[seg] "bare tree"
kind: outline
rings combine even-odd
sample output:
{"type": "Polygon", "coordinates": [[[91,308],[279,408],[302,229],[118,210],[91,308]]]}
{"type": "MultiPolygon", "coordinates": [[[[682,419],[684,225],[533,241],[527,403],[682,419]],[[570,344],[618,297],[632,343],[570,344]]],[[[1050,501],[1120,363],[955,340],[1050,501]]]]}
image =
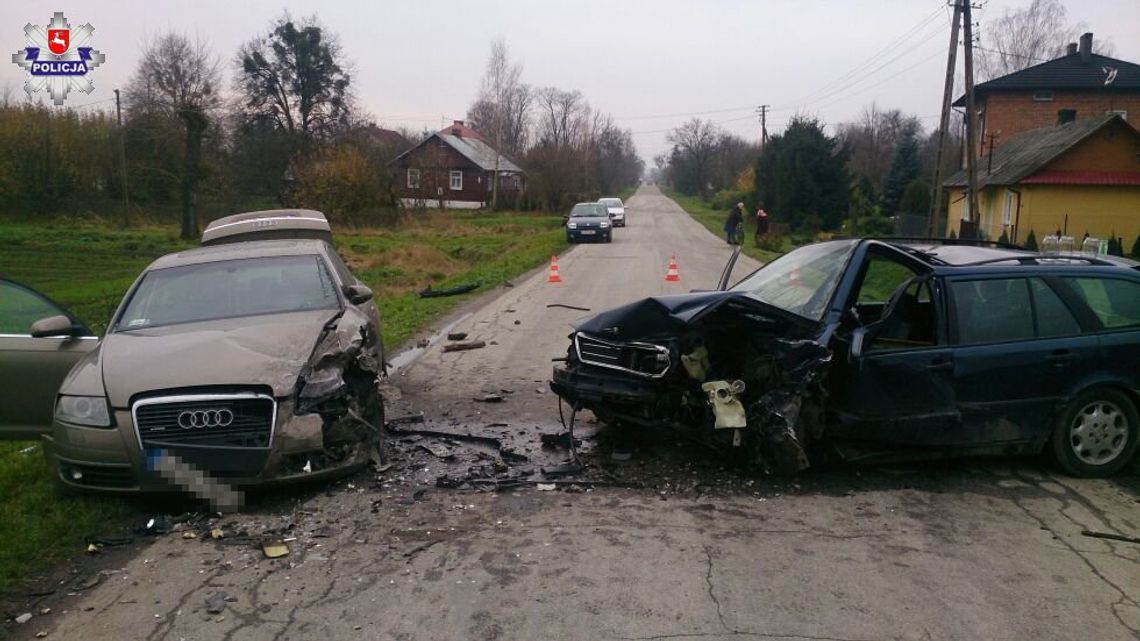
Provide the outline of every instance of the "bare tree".
{"type": "MultiPolygon", "coordinates": [[[[1014,10],[1007,9],[1002,16],[986,23],[981,31],[981,44],[976,55],[978,76],[982,81],[1002,76],[1057,57],[1063,53],[1067,44],[1076,41],[1079,35],[1087,27],[1082,23],[1068,24],[1066,9],[1060,0],[1032,0],[1028,6],[1014,10]]],[[[1111,55],[1112,43],[1105,42],[1098,46],[1102,54],[1111,55]]]]}
{"type": "Polygon", "coordinates": [[[871,197],[880,193],[898,140],[906,133],[921,133],[921,123],[915,116],[905,114],[898,109],[884,110],[878,108],[877,104],[873,103],[864,109],[858,120],[840,124],[838,128],[839,143],[849,152],[848,168],[852,176],[866,183],[869,188],[867,196],[871,197]]]}
{"type": "Polygon", "coordinates": [[[584,115],[590,109],[580,91],[566,91],[551,86],[537,91],[538,123],[536,137],[541,144],[557,148],[567,147],[573,144],[578,138],[582,127],[584,115]]]}
{"type": "Polygon", "coordinates": [[[217,58],[210,55],[208,44],[201,40],[193,41],[183,35],[172,33],[158,37],[145,46],[139,65],[128,87],[127,94],[128,110],[136,115],[158,116],[179,123],[184,134],[184,151],[180,177],[182,214],[181,221],[181,235],[183,239],[195,239],[198,234],[196,198],[203,138],[221,103],[221,97],[218,92],[220,77],[220,64],[217,58]]]}
{"type": "Polygon", "coordinates": [[[522,64],[511,62],[504,39],[492,41],[491,52],[478,97],[467,115],[473,127],[492,136],[496,153],[494,175],[492,181],[492,208],[497,207],[500,157],[499,153],[505,150],[517,155],[526,148],[526,134],[529,128],[529,115],[533,92],[529,86],[521,82],[522,64]]]}
{"type": "Polygon", "coordinates": [[[704,197],[708,196],[708,180],[713,159],[717,151],[722,132],[713,122],[694,118],[668,133],[666,139],[672,146],[672,165],[687,167],[688,181],[693,183],[698,194],[704,197]]]}

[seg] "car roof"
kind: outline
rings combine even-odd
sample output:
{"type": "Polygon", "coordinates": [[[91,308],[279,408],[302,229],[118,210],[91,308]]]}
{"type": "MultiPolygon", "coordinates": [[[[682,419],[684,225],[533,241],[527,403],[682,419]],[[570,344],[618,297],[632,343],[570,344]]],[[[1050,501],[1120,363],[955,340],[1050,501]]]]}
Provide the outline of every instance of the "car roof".
{"type": "Polygon", "coordinates": [[[159,269],[228,260],[282,256],[305,255],[325,255],[330,249],[329,243],[319,240],[303,239],[301,240],[265,240],[215,245],[187,250],[166,255],[154,261],[147,270],[159,269]]]}
{"type": "Polygon", "coordinates": [[[1100,255],[1092,255],[1079,252],[1036,252],[1003,245],[991,246],[976,244],[957,244],[951,241],[943,244],[932,242],[893,241],[881,238],[880,242],[891,245],[932,266],[947,273],[961,273],[991,270],[1025,270],[1035,267],[1055,269],[1064,268],[1076,271],[1087,270],[1091,267],[1118,268],[1129,270],[1140,269],[1140,263],[1123,257],[1100,255]]]}

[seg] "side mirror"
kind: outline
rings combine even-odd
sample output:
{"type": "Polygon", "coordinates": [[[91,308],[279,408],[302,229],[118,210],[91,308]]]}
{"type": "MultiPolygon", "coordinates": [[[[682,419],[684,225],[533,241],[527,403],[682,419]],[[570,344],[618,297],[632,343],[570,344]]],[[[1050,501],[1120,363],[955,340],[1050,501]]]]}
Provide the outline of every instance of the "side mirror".
{"type": "Polygon", "coordinates": [[[867,327],[859,327],[853,330],[851,338],[850,357],[853,362],[861,359],[863,355],[866,338],[868,331],[867,327]]]}
{"type": "Polygon", "coordinates": [[[31,335],[36,338],[70,336],[76,336],[79,332],[79,328],[73,323],[71,319],[63,315],[57,315],[38,320],[33,323],[31,327],[31,335]]]}
{"type": "Polygon", "coordinates": [[[356,284],[354,285],[348,285],[344,287],[343,292],[350,303],[354,305],[358,305],[369,301],[373,299],[373,291],[369,288],[363,285],[356,284]]]}

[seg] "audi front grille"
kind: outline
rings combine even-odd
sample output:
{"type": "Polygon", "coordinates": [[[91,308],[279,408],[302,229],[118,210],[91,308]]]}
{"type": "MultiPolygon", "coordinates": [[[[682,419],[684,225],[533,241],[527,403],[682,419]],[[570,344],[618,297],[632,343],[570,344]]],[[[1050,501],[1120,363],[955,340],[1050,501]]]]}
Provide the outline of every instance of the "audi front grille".
{"type": "Polygon", "coordinates": [[[268,449],[271,444],[277,404],[271,396],[254,393],[235,393],[169,396],[146,398],[136,402],[132,409],[134,421],[140,445],[144,451],[157,448],[181,449],[190,448],[235,448],[268,449]]]}
{"type": "Polygon", "coordinates": [[[669,348],[651,343],[633,342],[612,342],[578,332],[574,339],[578,359],[584,363],[600,367],[621,371],[651,378],[661,378],[668,372],[671,362],[669,348]]]}

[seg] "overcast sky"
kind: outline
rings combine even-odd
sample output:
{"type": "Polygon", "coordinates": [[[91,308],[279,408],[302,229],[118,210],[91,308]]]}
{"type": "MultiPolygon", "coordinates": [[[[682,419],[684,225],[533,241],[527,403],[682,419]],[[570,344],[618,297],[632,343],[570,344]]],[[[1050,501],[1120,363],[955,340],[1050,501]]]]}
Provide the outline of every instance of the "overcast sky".
{"type": "MultiPolygon", "coordinates": [[[[667,148],[666,131],[698,113],[751,140],[760,137],[755,105],[770,104],[769,133],[777,132],[797,110],[816,115],[831,125],[852,119],[870,102],[919,115],[928,129],[937,122],[951,11],[942,0],[596,0],[582,1],[520,0],[369,2],[252,0],[118,1],[30,3],[5,0],[0,8],[4,53],[24,47],[23,24],[46,24],[55,10],[63,10],[73,27],[89,22],[95,27],[94,46],[106,54],[106,63],[92,75],[97,89],[90,95],[72,94],[67,105],[93,109],[112,107],[113,88],[123,86],[135,67],[142,43],[171,29],[208,40],[230,73],[238,45],[263,31],[285,8],[295,16],[317,15],[324,26],[337,35],[354,71],[352,87],[360,104],[384,125],[439,129],[444,122],[463,117],[477,91],[492,39],[503,37],[513,58],[523,63],[526,83],[581,90],[592,105],[611,114],[620,125],[633,131],[638,151],[647,161],[667,148]]],[[[1119,58],[1140,62],[1140,0],[1065,0],[1071,23],[1082,22],[1100,39],[1111,38],[1119,58]]],[[[983,0],[975,16],[982,25],[1008,8],[1026,5],[1030,0],[983,0]]],[[[13,87],[20,98],[25,74],[5,56],[0,61],[0,86],[13,87]]]]}

